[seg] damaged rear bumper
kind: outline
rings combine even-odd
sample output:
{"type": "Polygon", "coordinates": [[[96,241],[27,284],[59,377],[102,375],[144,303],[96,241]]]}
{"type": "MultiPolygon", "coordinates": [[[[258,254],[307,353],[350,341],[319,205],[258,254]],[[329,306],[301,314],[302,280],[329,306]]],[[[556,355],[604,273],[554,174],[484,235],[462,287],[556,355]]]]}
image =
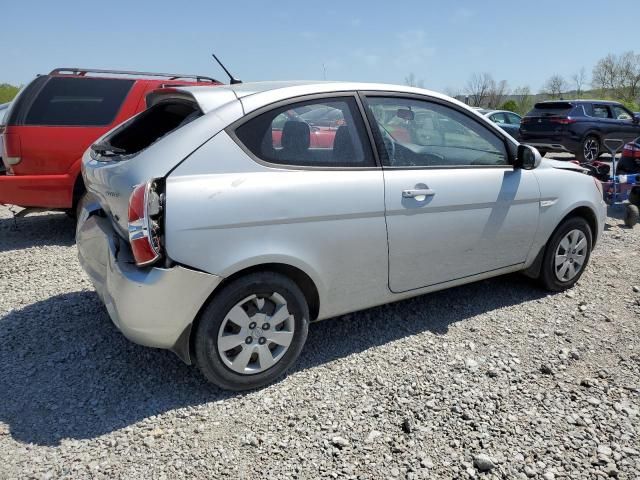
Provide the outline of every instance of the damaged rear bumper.
{"type": "Polygon", "coordinates": [[[79,216],[77,230],[77,244],[80,263],[90,278],[99,296],[105,305],[114,324],[129,340],[142,345],[173,350],[185,363],[191,363],[189,351],[189,338],[192,324],[202,306],[221,281],[221,277],[179,266],[168,268],[149,267],[143,268],[136,267],[127,242],[123,241],[115,231],[109,219],[102,215],[98,204],[85,199],[79,216]]]}

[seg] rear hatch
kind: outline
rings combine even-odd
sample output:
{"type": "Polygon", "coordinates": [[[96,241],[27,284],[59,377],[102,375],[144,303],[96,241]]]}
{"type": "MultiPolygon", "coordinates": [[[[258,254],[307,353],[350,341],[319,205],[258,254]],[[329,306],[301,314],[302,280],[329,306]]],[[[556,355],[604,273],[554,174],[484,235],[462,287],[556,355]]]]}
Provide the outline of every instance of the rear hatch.
{"type": "Polygon", "coordinates": [[[128,235],[128,214],[129,198],[135,186],[153,179],[162,179],[187,157],[231,122],[242,115],[242,108],[234,93],[221,87],[193,87],[188,89],[170,88],[155,91],[147,96],[148,109],[133,117],[101,137],[84,153],[82,170],[86,189],[96,198],[104,212],[110,217],[121,236],[126,239],[128,235]],[[206,113],[217,108],[217,114],[210,120],[203,118],[206,113]]]}
{"type": "Polygon", "coordinates": [[[545,102],[537,103],[531,111],[522,119],[520,128],[521,134],[545,137],[552,137],[564,135],[569,125],[577,121],[575,117],[577,107],[573,103],[560,101],[558,102],[545,102]]]}

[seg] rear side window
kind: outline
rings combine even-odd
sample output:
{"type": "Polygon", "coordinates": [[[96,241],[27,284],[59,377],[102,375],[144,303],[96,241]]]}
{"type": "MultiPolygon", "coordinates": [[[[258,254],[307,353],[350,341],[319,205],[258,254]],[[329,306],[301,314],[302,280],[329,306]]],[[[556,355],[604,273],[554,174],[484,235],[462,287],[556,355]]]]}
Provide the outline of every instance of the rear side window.
{"type": "Polygon", "coordinates": [[[597,104],[593,104],[592,107],[592,116],[598,118],[612,118],[610,110],[608,106],[607,105],[597,104]]]}
{"type": "Polygon", "coordinates": [[[505,115],[507,116],[509,123],[509,124],[516,125],[520,125],[521,121],[520,115],[519,117],[518,115],[511,113],[506,113],[505,115]]]}
{"type": "Polygon", "coordinates": [[[235,134],[240,142],[257,158],[270,163],[295,166],[362,167],[370,167],[375,164],[367,141],[366,130],[355,101],[351,96],[347,98],[320,99],[290,104],[263,113],[236,128],[235,134]]]}
{"type": "Polygon", "coordinates": [[[506,117],[504,113],[497,113],[493,115],[489,118],[495,123],[500,124],[504,124],[508,123],[506,117]]]}
{"type": "Polygon", "coordinates": [[[105,126],[112,123],[135,80],[119,79],[79,78],[51,77],[36,97],[28,111],[24,121],[24,125],[61,126],[105,126]]]}
{"type": "Polygon", "coordinates": [[[0,105],[0,126],[4,126],[5,125],[4,121],[6,114],[8,110],[9,104],[2,104],[4,105],[0,105]]]}

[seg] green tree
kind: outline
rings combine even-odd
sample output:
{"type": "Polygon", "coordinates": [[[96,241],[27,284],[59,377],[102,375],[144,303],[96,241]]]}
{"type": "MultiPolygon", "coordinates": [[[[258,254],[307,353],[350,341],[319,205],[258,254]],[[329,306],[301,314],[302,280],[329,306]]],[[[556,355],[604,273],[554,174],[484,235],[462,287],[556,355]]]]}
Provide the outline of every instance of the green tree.
{"type": "Polygon", "coordinates": [[[0,85],[0,104],[8,102],[12,100],[17,94],[19,90],[19,87],[4,83],[0,85]]]}
{"type": "Polygon", "coordinates": [[[506,110],[514,112],[518,112],[518,105],[516,101],[514,100],[509,100],[505,102],[500,106],[501,111],[502,110],[506,110]]]}

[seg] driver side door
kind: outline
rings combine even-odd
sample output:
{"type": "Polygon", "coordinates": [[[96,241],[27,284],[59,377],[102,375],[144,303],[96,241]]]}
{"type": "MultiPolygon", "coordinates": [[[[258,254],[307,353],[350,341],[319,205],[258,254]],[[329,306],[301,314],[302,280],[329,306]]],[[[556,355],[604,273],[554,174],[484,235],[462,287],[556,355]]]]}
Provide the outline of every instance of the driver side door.
{"type": "Polygon", "coordinates": [[[612,105],[611,109],[617,126],[619,136],[626,142],[632,141],[640,135],[640,124],[634,121],[634,114],[621,106],[616,105],[612,105]]]}
{"type": "Polygon", "coordinates": [[[478,120],[470,113],[444,103],[413,97],[367,95],[366,102],[369,119],[383,164],[389,263],[389,287],[394,293],[432,286],[467,277],[514,267],[524,263],[528,255],[538,223],[540,193],[534,172],[511,167],[505,139],[478,120]]]}

